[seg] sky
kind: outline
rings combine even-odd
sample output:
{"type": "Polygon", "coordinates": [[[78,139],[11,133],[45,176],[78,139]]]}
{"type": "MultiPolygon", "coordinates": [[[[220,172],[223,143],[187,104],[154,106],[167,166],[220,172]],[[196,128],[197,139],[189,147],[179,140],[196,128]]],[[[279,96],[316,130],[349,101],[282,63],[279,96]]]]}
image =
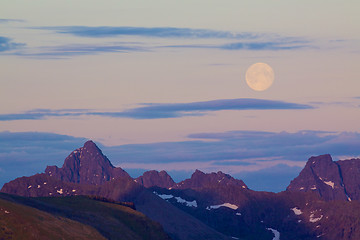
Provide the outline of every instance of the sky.
{"type": "Polygon", "coordinates": [[[20,1],[1,0],[0,7],[0,185],[17,177],[27,176],[44,171],[46,165],[60,165],[71,151],[82,146],[86,140],[93,139],[116,166],[122,167],[135,177],[150,169],[167,170],[177,182],[189,177],[196,168],[206,172],[223,171],[243,180],[253,190],[282,191],[299,172],[311,156],[331,153],[334,160],[360,157],[359,121],[360,117],[360,31],[359,2],[354,0],[342,2],[331,0],[307,1],[268,1],[264,0],[224,1],[111,1],[80,0],[74,1],[20,1]],[[255,91],[248,87],[245,80],[245,72],[253,63],[264,62],[273,68],[275,79],[273,85],[265,91],[255,91]]]}

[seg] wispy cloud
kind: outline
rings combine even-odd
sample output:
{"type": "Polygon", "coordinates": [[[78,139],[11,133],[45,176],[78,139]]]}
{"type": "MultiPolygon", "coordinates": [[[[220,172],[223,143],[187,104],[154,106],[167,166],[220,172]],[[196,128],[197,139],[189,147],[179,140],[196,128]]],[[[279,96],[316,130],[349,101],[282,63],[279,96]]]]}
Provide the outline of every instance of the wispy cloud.
{"type": "Polygon", "coordinates": [[[236,42],[224,44],[191,44],[175,45],[161,46],[161,48],[187,48],[210,49],[233,50],[251,50],[255,51],[260,50],[269,50],[273,51],[286,50],[292,50],[309,48],[313,48],[310,41],[301,40],[303,41],[296,40],[282,39],[275,39],[272,41],[262,41],[260,40],[244,42],[236,42]]]}
{"type": "Polygon", "coordinates": [[[4,121],[23,120],[35,120],[44,119],[48,117],[61,117],[74,116],[78,116],[83,115],[88,113],[89,109],[59,109],[55,110],[47,109],[33,109],[33,110],[22,112],[24,113],[4,114],[0,114],[0,121],[4,121]]]}
{"type": "Polygon", "coordinates": [[[116,166],[122,166],[129,171],[140,169],[146,170],[155,169],[160,170],[164,169],[171,172],[177,173],[178,176],[189,177],[196,168],[206,172],[217,171],[221,170],[243,180],[251,188],[256,190],[283,191],[292,179],[296,177],[309,157],[328,153],[332,155],[334,160],[351,158],[360,156],[360,134],[356,132],[344,132],[338,133],[315,131],[302,131],[293,133],[283,132],[237,131],[232,132],[191,134],[189,138],[197,138],[192,141],[146,144],[136,144],[108,147],[103,148],[111,159],[117,159],[116,166]],[[208,141],[210,139],[215,141],[208,141]]]}
{"type": "Polygon", "coordinates": [[[243,33],[235,33],[227,31],[221,31],[205,29],[180,28],[170,27],[142,27],[120,26],[116,27],[108,26],[100,26],[96,27],[86,26],[55,26],[53,27],[33,27],[36,29],[49,30],[57,32],[57,33],[74,35],[75,36],[97,38],[107,37],[122,36],[141,36],[146,37],[169,38],[187,38],[196,39],[200,38],[231,39],[253,39],[258,38],[263,35],[261,34],[247,32],[243,33]]]}
{"type": "Polygon", "coordinates": [[[308,41],[299,41],[296,40],[292,41],[278,41],[256,42],[240,42],[227,44],[219,46],[219,48],[227,50],[280,50],[290,50],[308,48],[312,47],[308,41]]]}
{"type": "Polygon", "coordinates": [[[139,44],[129,43],[112,43],[110,44],[79,44],[65,45],[49,47],[42,47],[39,51],[31,52],[19,52],[15,53],[15,55],[27,57],[44,58],[65,58],[74,56],[91,55],[103,53],[122,53],[137,52],[141,52],[150,51],[150,49],[143,46],[139,46],[139,44]]]}
{"type": "Polygon", "coordinates": [[[87,109],[81,110],[82,109],[69,110],[65,109],[59,110],[41,109],[37,109],[21,113],[5,114],[0,114],[0,121],[25,120],[31,120],[44,119],[48,117],[62,117],[88,115],[102,116],[106,117],[121,118],[144,119],[176,118],[192,116],[202,116],[212,112],[226,110],[287,110],[294,109],[298,110],[305,109],[312,109],[313,107],[309,105],[270,100],[258,99],[243,98],[241,99],[225,99],[209,101],[184,103],[154,103],[142,104],[142,106],[122,111],[115,112],[101,111],[92,111],[87,109]]]}
{"type": "Polygon", "coordinates": [[[25,46],[25,44],[21,43],[19,43],[13,42],[11,38],[4,37],[0,36],[0,53],[3,52],[12,50],[20,48],[25,46]]]}
{"type": "Polygon", "coordinates": [[[222,163],[227,165],[240,166],[245,163],[256,164],[257,162],[278,160],[305,161],[311,156],[329,153],[335,157],[339,156],[343,156],[347,154],[360,155],[360,150],[358,147],[360,143],[360,134],[349,132],[336,133],[317,131],[302,131],[294,133],[282,132],[240,131],[230,131],[232,132],[212,133],[203,133],[188,135],[192,141],[146,144],[138,144],[126,145],[111,148],[115,159],[128,159],[129,162],[136,163],[169,162],[173,162],[212,161],[218,165],[222,163]],[[146,158],[143,157],[147,154],[146,158]]]}
{"type": "Polygon", "coordinates": [[[41,26],[39,27],[31,27],[27,29],[45,30],[53,32],[57,34],[66,34],[74,37],[71,43],[66,45],[48,46],[30,48],[23,51],[14,53],[19,56],[46,59],[52,58],[59,59],[92,54],[113,53],[119,53],[139,51],[143,52],[169,48],[198,49],[211,49],[230,50],[234,51],[243,50],[258,51],[262,50],[275,51],[291,50],[313,48],[313,42],[302,37],[291,37],[273,33],[236,32],[207,29],[180,28],[172,27],[142,27],[120,26],[100,26],[96,27],[86,26],[41,26]],[[126,39],[135,37],[138,39],[136,44],[126,43],[126,39]],[[109,38],[115,38],[124,40],[123,43],[119,43],[109,42],[109,38]],[[83,43],[90,39],[100,42],[93,44],[83,43]],[[157,39],[166,39],[166,43],[160,41],[157,39]],[[179,39],[184,43],[179,45],[179,39]]]}
{"type": "Polygon", "coordinates": [[[25,20],[19,19],[0,19],[0,24],[3,23],[18,22],[25,22],[25,20]]]}

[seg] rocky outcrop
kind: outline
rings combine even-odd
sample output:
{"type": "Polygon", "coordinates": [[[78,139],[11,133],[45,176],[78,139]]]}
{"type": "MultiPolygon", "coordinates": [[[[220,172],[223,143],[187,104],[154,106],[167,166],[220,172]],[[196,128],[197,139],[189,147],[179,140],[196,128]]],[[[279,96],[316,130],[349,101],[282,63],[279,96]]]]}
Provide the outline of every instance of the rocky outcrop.
{"type": "Polygon", "coordinates": [[[304,168],[300,173],[298,177],[291,181],[290,185],[287,187],[287,191],[313,192],[320,196],[323,199],[328,201],[335,200],[345,200],[349,201],[354,200],[360,200],[360,159],[342,160],[334,162],[329,154],[309,158],[304,168]]]}
{"type": "Polygon", "coordinates": [[[244,189],[248,189],[248,188],[245,183],[241,180],[236,179],[227,174],[224,173],[220,171],[216,173],[215,172],[211,173],[205,173],[199,170],[196,170],[192,175],[190,179],[187,179],[175,185],[174,188],[179,189],[185,189],[189,188],[193,189],[198,188],[215,188],[219,186],[235,186],[240,187],[244,189]]]}
{"type": "Polygon", "coordinates": [[[159,172],[155,170],[151,170],[146,172],[141,176],[135,179],[135,183],[136,182],[142,185],[147,188],[153,187],[168,188],[172,187],[175,183],[171,177],[166,171],[161,171],[159,172]]]}

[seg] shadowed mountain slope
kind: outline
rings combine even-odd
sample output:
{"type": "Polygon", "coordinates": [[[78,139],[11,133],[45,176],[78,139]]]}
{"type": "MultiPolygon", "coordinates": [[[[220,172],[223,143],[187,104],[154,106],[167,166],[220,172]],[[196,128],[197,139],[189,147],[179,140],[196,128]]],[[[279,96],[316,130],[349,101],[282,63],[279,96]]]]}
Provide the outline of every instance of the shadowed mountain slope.
{"type": "Polygon", "coordinates": [[[335,200],[345,200],[349,201],[354,200],[360,200],[360,159],[342,160],[334,162],[329,154],[325,155],[321,155],[316,157],[311,157],[307,162],[304,168],[300,173],[298,177],[291,181],[290,185],[287,187],[287,191],[313,192],[320,196],[323,199],[328,201],[335,200]]]}

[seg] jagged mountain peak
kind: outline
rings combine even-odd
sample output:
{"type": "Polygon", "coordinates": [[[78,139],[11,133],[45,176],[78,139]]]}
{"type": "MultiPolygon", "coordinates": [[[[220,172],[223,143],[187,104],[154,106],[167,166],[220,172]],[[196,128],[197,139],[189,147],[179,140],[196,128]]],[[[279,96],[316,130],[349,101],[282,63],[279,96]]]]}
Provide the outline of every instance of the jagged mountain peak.
{"type": "Polygon", "coordinates": [[[321,197],[326,200],[344,200],[348,199],[347,193],[343,183],[342,173],[340,168],[338,164],[332,160],[332,157],[328,154],[323,155],[310,157],[304,168],[300,173],[298,177],[291,181],[291,182],[287,188],[287,191],[294,191],[313,192],[317,194],[321,197]]]}
{"type": "Polygon", "coordinates": [[[323,167],[330,166],[334,163],[333,162],[332,158],[330,154],[322,154],[324,155],[314,156],[310,157],[307,162],[305,166],[321,168],[323,167]]]}
{"type": "Polygon", "coordinates": [[[56,166],[48,166],[45,171],[45,174],[52,176],[60,180],[68,182],[81,183],[87,184],[98,185],[120,176],[130,177],[125,171],[120,168],[116,168],[112,165],[110,161],[102,152],[92,140],[85,142],[84,146],[77,149],[71,152],[65,160],[61,169],[56,166]]]}
{"type": "Polygon", "coordinates": [[[149,170],[151,171],[143,172],[145,173],[141,176],[135,179],[135,183],[136,182],[142,185],[147,188],[154,187],[154,186],[164,188],[168,188],[172,187],[175,183],[171,177],[167,172],[163,170],[159,172],[155,170],[149,170]]]}
{"type": "Polygon", "coordinates": [[[241,180],[236,179],[227,174],[224,173],[220,171],[216,172],[209,173],[205,173],[197,169],[196,169],[194,173],[192,175],[190,179],[187,179],[175,185],[174,187],[179,189],[192,188],[212,188],[220,186],[226,186],[230,185],[241,186],[241,187],[246,189],[248,188],[245,183],[241,180]]]}
{"type": "Polygon", "coordinates": [[[100,166],[104,168],[114,168],[110,161],[102,152],[93,141],[90,140],[85,143],[83,147],[77,149],[70,153],[66,159],[65,160],[63,166],[63,168],[71,168],[82,167],[91,168],[100,166]]]}
{"type": "Polygon", "coordinates": [[[95,143],[91,140],[89,140],[85,142],[83,147],[86,148],[95,148],[99,149],[95,143]]]}

